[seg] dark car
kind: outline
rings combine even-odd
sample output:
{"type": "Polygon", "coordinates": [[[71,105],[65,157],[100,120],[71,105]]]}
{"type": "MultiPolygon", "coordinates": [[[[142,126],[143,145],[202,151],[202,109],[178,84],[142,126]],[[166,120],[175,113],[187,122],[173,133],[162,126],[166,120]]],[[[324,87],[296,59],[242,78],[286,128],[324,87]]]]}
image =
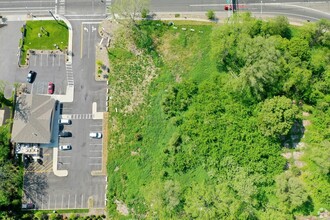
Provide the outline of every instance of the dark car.
{"type": "Polygon", "coordinates": [[[71,137],[72,135],[72,133],[68,131],[62,131],[59,133],[59,137],[71,137]]]}
{"type": "Polygon", "coordinates": [[[34,209],[35,207],[36,206],[32,203],[25,203],[27,204],[22,204],[22,209],[34,209]]]}
{"type": "Polygon", "coordinates": [[[33,81],[34,81],[36,76],[36,72],[31,70],[30,70],[27,76],[27,82],[29,83],[33,83],[33,81]]]}
{"type": "Polygon", "coordinates": [[[55,88],[54,83],[50,82],[49,82],[48,85],[48,94],[53,94],[54,92],[54,86],[55,88]]]}

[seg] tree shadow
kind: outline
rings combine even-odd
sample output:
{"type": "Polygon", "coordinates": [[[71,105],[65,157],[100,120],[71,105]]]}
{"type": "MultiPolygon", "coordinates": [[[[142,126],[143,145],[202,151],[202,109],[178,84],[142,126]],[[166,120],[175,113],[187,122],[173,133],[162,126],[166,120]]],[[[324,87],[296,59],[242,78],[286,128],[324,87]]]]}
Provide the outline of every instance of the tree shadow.
{"type": "Polygon", "coordinates": [[[301,119],[295,121],[288,135],[285,136],[281,138],[284,146],[288,148],[299,148],[300,146],[300,142],[303,136],[304,136],[305,128],[304,129],[303,123],[301,119]]]}
{"type": "Polygon", "coordinates": [[[46,197],[48,195],[47,190],[49,186],[48,187],[48,182],[47,175],[43,173],[39,173],[29,172],[24,174],[24,182],[23,191],[25,198],[29,198],[33,204],[40,204],[42,201],[42,197],[46,197]]]}
{"type": "Polygon", "coordinates": [[[15,110],[15,114],[14,118],[15,120],[19,119],[26,123],[28,122],[29,117],[31,114],[31,108],[28,104],[24,98],[20,97],[18,97],[16,101],[15,110]]]}

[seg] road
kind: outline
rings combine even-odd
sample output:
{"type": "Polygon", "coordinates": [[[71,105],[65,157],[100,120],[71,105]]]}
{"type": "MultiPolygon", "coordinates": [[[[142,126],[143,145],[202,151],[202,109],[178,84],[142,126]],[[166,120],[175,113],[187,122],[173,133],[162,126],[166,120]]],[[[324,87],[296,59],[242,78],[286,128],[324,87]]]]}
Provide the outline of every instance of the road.
{"type": "MultiPolygon", "coordinates": [[[[106,8],[111,5],[111,0],[28,0],[24,1],[18,0],[2,0],[0,3],[0,14],[4,15],[25,14],[32,14],[36,16],[45,15],[49,15],[49,10],[56,14],[65,15],[70,20],[99,20],[105,17],[106,13],[106,8]]],[[[315,20],[323,18],[330,19],[330,0],[260,0],[242,0],[238,3],[246,5],[246,9],[245,9],[257,14],[267,14],[284,15],[315,20]]],[[[150,5],[151,12],[203,12],[209,10],[226,13],[222,7],[226,4],[226,0],[169,0],[165,1],[161,0],[151,0],[150,5]]]]}

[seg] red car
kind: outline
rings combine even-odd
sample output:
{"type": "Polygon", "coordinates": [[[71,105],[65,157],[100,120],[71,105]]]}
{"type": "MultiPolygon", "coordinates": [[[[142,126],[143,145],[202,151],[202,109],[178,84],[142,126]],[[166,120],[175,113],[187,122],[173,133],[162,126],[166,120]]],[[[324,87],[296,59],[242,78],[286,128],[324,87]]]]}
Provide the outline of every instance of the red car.
{"type": "Polygon", "coordinates": [[[53,94],[54,92],[54,84],[51,82],[49,82],[48,85],[48,94],[53,94]]]}
{"type": "MultiPolygon", "coordinates": [[[[224,5],[224,10],[229,11],[227,10],[232,10],[233,8],[234,7],[230,4],[231,5],[224,5]]],[[[244,5],[238,4],[236,8],[237,9],[242,9],[246,8],[246,5],[244,5]]]]}

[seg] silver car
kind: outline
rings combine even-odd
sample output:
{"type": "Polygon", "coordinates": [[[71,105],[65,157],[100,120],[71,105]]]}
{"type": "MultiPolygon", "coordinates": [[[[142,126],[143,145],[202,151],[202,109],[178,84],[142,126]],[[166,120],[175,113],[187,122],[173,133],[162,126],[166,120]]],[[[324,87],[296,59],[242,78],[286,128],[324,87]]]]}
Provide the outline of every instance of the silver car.
{"type": "Polygon", "coordinates": [[[59,146],[59,150],[63,151],[66,150],[71,150],[72,148],[73,147],[69,144],[67,145],[61,145],[59,146]]]}

